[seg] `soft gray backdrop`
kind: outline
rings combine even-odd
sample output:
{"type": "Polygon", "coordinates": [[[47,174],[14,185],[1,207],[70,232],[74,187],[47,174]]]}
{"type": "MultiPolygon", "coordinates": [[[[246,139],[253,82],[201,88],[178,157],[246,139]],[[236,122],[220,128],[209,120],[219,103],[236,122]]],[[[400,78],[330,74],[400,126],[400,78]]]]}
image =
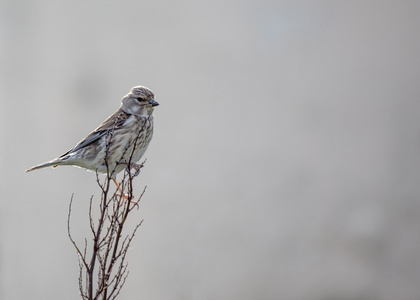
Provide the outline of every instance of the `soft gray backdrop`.
{"type": "Polygon", "coordinates": [[[149,161],[136,183],[138,193],[145,184],[148,188],[137,217],[144,220],[129,254],[130,275],[120,299],[186,300],[190,299],[385,300],[420,299],[420,120],[420,6],[418,1],[252,1],[226,0],[204,1],[3,1],[0,6],[1,203],[0,218],[0,298],[9,300],[28,299],[78,299],[77,276],[77,258],[66,234],[67,208],[71,194],[75,194],[73,219],[75,235],[81,238],[87,234],[86,212],[89,196],[99,194],[94,174],[70,166],[24,174],[26,168],[53,158],[69,149],[118,108],[121,97],[134,85],[142,84],[152,89],[161,105],[155,111],[156,132],[146,156],[149,161]]]}

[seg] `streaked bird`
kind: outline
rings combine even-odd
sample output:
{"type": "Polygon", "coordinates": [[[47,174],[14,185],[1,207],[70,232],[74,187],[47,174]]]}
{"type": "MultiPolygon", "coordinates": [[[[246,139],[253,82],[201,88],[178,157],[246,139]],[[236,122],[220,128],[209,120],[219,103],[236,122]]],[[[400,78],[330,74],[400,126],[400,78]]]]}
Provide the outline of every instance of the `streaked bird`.
{"type": "Polygon", "coordinates": [[[149,89],[143,86],[137,86],[132,88],[128,94],[122,98],[122,103],[119,109],[109,117],[97,128],[70,150],[56,158],[50,161],[35,166],[25,171],[29,172],[50,166],[55,167],[63,165],[71,165],[102,173],[107,173],[113,180],[121,192],[121,190],[116,179],[116,175],[126,168],[133,168],[139,171],[141,165],[136,164],[144,154],[152,138],[154,125],[153,124],[153,110],[159,103],[155,100],[153,92],[149,89]]]}

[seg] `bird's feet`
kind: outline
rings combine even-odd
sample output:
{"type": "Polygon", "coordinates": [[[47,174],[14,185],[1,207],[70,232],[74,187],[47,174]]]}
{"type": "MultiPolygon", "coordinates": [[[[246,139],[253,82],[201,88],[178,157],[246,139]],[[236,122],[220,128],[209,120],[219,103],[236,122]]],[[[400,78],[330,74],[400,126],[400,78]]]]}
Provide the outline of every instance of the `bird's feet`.
{"type": "Polygon", "coordinates": [[[115,196],[120,197],[120,206],[122,206],[124,202],[125,201],[129,200],[132,204],[138,205],[138,201],[135,201],[131,200],[129,196],[123,193],[122,189],[121,188],[116,179],[113,179],[114,182],[118,189],[119,193],[115,194],[115,196]]]}

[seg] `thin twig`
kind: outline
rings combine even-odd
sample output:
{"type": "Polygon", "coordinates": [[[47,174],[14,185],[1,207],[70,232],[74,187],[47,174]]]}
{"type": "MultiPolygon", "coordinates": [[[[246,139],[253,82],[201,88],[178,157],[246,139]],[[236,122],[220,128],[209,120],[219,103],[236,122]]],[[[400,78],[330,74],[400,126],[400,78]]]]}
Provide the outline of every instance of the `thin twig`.
{"type": "Polygon", "coordinates": [[[108,300],[115,299],[119,294],[126,281],[129,273],[126,258],[130,245],[143,220],[139,222],[129,234],[125,234],[124,230],[129,214],[135,208],[139,209],[138,205],[146,190],[146,186],[136,201],[131,201],[134,197],[133,186],[133,178],[137,176],[145,161],[138,167],[134,167],[135,173],[131,172],[131,162],[140,138],[150,119],[146,119],[133,142],[133,148],[127,147],[121,157],[125,156],[126,151],[131,150],[128,162],[125,162],[126,170],[120,183],[122,193],[116,189],[110,192],[110,182],[115,176],[115,170],[121,163],[115,163],[111,169],[108,163],[109,150],[113,135],[113,129],[107,134],[105,156],[106,178],[102,182],[96,172],[96,180],[101,192],[99,207],[99,218],[94,218],[93,195],[90,199],[88,214],[89,220],[89,228],[92,235],[91,244],[86,238],[82,252],[72,237],[70,231],[70,219],[73,194],[70,201],[67,224],[69,237],[79,257],[79,289],[83,300],[92,300],[97,299],[108,300]]]}

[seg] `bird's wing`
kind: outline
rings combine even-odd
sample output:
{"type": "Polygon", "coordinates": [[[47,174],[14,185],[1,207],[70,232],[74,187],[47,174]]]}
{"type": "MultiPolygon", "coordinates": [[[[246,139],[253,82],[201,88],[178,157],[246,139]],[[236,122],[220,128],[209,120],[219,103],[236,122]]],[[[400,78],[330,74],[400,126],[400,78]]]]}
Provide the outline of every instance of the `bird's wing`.
{"type": "Polygon", "coordinates": [[[62,158],[71,153],[79,150],[95,142],[112,130],[116,130],[122,127],[125,122],[131,115],[127,113],[120,109],[115,112],[115,113],[105,120],[102,124],[86,137],[76,145],[76,146],[60,156],[58,158],[62,158]]]}

